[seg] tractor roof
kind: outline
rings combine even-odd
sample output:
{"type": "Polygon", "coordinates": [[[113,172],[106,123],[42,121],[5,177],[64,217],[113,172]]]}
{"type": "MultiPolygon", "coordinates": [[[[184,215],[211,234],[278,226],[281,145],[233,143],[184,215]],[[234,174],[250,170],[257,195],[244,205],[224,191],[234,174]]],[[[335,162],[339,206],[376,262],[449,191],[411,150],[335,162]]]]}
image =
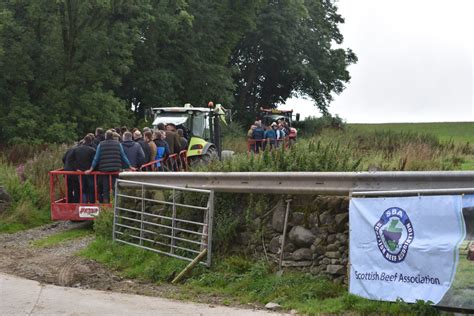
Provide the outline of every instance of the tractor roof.
{"type": "Polygon", "coordinates": [[[158,108],[152,108],[152,111],[155,112],[160,111],[164,112],[177,113],[184,113],[188,111],[205,112],[209,112],[212,110],[211,109],[203,107],[162,107],[158,108]]]}
{"type": "Polygon", "coordinates": [[[265,112],[271,114],[288,114],[293,112],[293,110],[287,110],[271,109],[265,109],[261,108],[260,110],[263,112],[265,112]]]}

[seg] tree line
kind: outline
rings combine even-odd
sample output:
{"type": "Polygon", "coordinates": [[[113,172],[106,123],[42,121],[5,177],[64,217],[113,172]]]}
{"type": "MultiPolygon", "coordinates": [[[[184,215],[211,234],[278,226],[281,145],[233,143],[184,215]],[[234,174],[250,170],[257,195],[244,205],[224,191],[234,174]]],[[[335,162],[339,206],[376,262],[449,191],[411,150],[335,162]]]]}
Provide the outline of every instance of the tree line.
{"type": "Polygon", "coordinates": [[[310,96],[322,112],[326,112],[333,94],[341,92],[350,78],[347,67],[358,60],[350,49],[341,48],[343,39],[338,26],[345,21],[338,13],[335,0],[55,0],[5,0],[0,3],[0,143],[33,142],[63,142],[75,139],[98,126],[116,126],[138,124],[151,106],[174,106],[189,103],[202,106],[211,100],[233,109],[236,119],[246,122],[252,119],[261,106],[270,107],[295,95],[310,96]]]}

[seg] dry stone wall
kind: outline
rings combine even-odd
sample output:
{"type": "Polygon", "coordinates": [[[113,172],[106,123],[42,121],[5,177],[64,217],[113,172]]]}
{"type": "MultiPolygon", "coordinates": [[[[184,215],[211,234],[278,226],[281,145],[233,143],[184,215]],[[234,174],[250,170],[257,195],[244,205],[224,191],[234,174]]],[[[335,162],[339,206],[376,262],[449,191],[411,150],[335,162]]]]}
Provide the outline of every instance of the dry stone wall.
{"type": "Polygon", "coordinates": [[[283,237],[286,206],[285,200],[281,199],[272,206],[263,216],[253,219],[251,224],[247,225],[247,229],[240,234],[240,244],[245,246],[255,255],[264,257],[274,264],[278,264],[282,250],[281,246],[285,238],[282,266],[288,269],[296,269],[316,275],[322,275],[330,277],[339,283],[347,282],[348,246],[349,232],[348,219],[348,207],[349,201],[347,197],[300,196],[295,198],[291,201],[286,235],[283,237]]]}

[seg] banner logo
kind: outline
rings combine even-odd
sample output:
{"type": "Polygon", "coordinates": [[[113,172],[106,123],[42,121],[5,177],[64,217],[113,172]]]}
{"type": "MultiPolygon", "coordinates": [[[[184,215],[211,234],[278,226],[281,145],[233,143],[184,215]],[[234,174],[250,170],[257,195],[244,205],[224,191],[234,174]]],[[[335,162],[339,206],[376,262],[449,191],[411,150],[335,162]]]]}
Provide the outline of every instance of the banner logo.
{"type": "Polygon", "coordinates": [[[379,221],[375,224],[374,228],[377,240],[378,247],[385,259],[391,262],[396,263],[402,262],[406,258],[409,246],[414,238],[414,232],[412,224],[407,214],[403,209],[396,207],[392,207],[384,211],[379,221]]]}

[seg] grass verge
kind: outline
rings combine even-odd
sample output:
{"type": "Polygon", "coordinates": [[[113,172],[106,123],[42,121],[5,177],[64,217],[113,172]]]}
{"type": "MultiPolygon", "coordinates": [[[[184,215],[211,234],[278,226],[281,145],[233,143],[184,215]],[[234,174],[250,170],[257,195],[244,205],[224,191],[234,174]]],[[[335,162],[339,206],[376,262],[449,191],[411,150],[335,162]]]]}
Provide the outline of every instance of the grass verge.
{"type": "Polygon", "coordinates": [[[79,252],[79,255],[100,262],[108,267],[118,271],[125,277],[152,281],[153,282],[164,282],[171,281],[175,274],[179,273],[187,264],[187,262],[158,255],[158,254],[138,248],[126,245],[122,245],[103,238],[98,237],[95,241],[90,244],[87,248],[79,252]]]}
{"type": "Polygon", "coordinates": [[[85,237],[95,234],[91,227],[86,227],[82,228],[64,231],[35,241],[32,243],[32,247],[43,248],[54,246],[74,239],[85,237]]]}
{"type": "MultiPolygon", "coordinates": [[[[436,314],[436,309],[424,303],[412,304],[406,304],[402,302],[393,303],[372,301],[348,294],[347,289],[343,286],[335,284],[327,279],[297,272],[288,272],[279,277],[264,261],[254,261],[238,256],[231,256],[224,258],[216,258],[212,269],[207,269],[201,266],[196,267],[188,278],[183,284],[179,285],[180,291],[179,297],[192,300],[203,295],[216,296],[221,297],[224,304],[239,304],[256,303],[265,304],[271,301],[278,303],[286,310],[296,309],[298,312],[313,315],[329,313],[386,314],[436,314]]],[[[99,238],[78,254],[80,255],[95,260],[117,271],[126,277],[140,279],[164,284],[170,282],[176,274],[184,268],[187,262],[171,258],[137,248],[112,242],[103,238],[99,238]]]]}
{"type": "Polygon", "coordinates": [[[0,233],[10,233],[42,225],[50,221],[50,215],[48,206],[42,193],[28,180],[20,181],[13,166],[12,166],[0,160],[0,185],[4,186],[7,191],[10,195],[12,199],[10,207],[5,212],[0,215],[0,233]]]}

